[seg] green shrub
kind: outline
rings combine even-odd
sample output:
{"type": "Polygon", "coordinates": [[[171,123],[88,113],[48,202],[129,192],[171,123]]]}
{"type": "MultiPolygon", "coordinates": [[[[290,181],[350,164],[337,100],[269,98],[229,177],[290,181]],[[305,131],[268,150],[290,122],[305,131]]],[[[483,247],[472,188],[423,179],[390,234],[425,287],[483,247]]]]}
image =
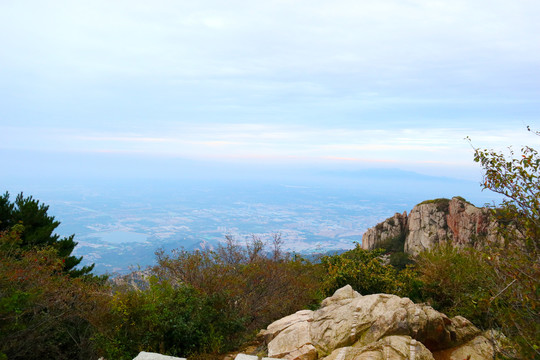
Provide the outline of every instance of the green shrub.
{"type": "Polygon", "coordinates": [[[228,307],[224,294],[206,295],[187,285],[174,287],[168,282],[152,277],[148,288],[142,291],[129,288],[116,292],[112,301],[111,322],[97,338],[98,343],[107,358],[122,359],[132,359],[141,351],[146,351],[185,357],[194,353],[209,352],[221,352],[230,350],[232,346],[237,345],[237,334],[243,330],[242,319],[238,317],[228,307]]]}
{"type": "Polygon", "coordinates": [[[407,253],[401,252],[395,252],[390,254],[390,258],[389,260],[391,265],[396,268],[396,269],[401,270],[405,269],[408,265],[412,265],[415,263],[414,262],[407,253]]]}
{"type": "Polygon", "coordinates": [[[139,289],[127,286],[117,289],[112,302],[112,321],[104,326],[96,340],[107,358],[130,359],[142,350],[178,356],[211,357],[215,354],[231,350],[247,340],[253,338],[256,332],[273,321],[312,305],[320,300],[317,266],[299,256],[289,256],[281,252],[279,247],[280,237],[275,235],[271,253],[265,252],[265,244],[256,237],[245,247],[241,246],[228,236],[226,242],[213,250],[209,249],[190,252],[181,249],[168,254],[161,251],[157,252],[158,265],[151,269],[152,276],[148,285],[139,289]]]}
{"type": "Polygon", "coordinates": [[[421,253],[416,260],[420,274],[419,279],[424,283],[423,292],[424,300],[429,302],[433,307],[449,316],[462,315],[480,327],[488,328],[488,318],[487,309],[490,296],[490,289],[493,285],[493,271],[487,264],[482,253],[472,248],[460,249],[449,244],[421,253]]]}
{"type": "Polygon", "coordinates": [[[324,296],[328,296],[332,295],[334,291],[348,284],[363,295],[377,293],[387,293],[417,298],[420,284],[413,281],[415,277],[415,270],[411,268],[404,269],[407,271],[400,271],[393,266],[384,262],[381,256],[385,251],[381,249],[371,250],[372,251],[362,249],[358,243],[355,248],[340,255],[326,256],[321,259],[321,265],[323,269],[323,292],[324,296]]]}

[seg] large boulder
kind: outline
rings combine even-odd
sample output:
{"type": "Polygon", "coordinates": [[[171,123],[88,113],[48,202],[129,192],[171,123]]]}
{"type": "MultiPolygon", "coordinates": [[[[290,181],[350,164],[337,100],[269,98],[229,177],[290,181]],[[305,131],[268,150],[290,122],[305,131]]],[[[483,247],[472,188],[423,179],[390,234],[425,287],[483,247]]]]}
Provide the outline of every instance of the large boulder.
{"type": "Polygon", "coordinates": [[[435,245],[445,242],[450,239],[450,233],[446,222],[448,212],[447,201],[443,199],[433,202],[426,202],[415,206],[411,211],[408,217],[408,234],[405,242],[404,251],[410,254],[417,254],[424,250],[432,248],[435,245]]]}
{"type": "Polygon", "coordinates": [[[321,355],[327,354],[336,348],[353,344],[366,345],[391,335],[407,335],[421,342],[431,350],[446,348],[450,347],[462,341],[461,334],[469,336],[475,335],[480,332],[470,323],[465,324],[459,322],[460,331],[455,330],[458,322],[454,322],[443,314],[426,305],[413,303],[410,299],[386,294],[375,294],[351,298],[347,303],[330,304],[314,312],[310,328],[311,341],[321,355]],[[469,331],[462,331],[465,326],[469,331]]]}
{"type": "MultiPolygon", "coordinates": [[[[320,309],[315,311],[304,310],[270,324],[261,334],[267,341],[269,357],[293,360],[313,360],[327,357],[328,360],[371,359],[384,358],[384,349],[394,348],[394,352],[407,355],[403,350],[414,340],[418,348],[419,359],[432,359],[427,353],[456,348],[473,340],[481,334],[480,330],[463,317],[450,318],[427,305],[413,303],[410,299],[386,294],[375,294],[362,296],[348,285],[340,289],[331,297],[324,300],[320,309]],[[388,341],[392,346],[388,347],[388,341]]],[[[401,357],[390,357],[397,359],[401,357]]]]}

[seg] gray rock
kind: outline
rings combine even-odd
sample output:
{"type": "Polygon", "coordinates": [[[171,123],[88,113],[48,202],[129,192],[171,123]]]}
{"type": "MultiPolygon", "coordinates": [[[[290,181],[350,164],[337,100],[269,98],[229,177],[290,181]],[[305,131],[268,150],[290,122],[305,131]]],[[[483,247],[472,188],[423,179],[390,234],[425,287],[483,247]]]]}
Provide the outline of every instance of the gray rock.
{"type": "Polygon", "coordinates": [[[352,299],[362,296],[349,285],[343,287],[335,291],[335,292],[332,296],[327,298],[322,301],[321,306],[324,307],[334,304],[344,304],[348,302],[352,299]]]}

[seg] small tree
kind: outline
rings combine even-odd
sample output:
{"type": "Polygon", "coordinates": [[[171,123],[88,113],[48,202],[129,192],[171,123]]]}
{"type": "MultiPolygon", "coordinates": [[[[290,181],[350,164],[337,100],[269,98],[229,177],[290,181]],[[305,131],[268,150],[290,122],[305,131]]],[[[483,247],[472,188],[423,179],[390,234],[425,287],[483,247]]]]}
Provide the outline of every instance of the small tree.
{"type": "Polygon", "coordinates": [[[513,338],[520,347],[523,355],[530,358],[540,356],[540,316],[538,311],[540,304],[540,291],[538,287],[540,276],[540,260],[539,256],[540,234],[540,156],[535,149],[525,146],[517,156],[511,148],[509,157],[495,151],[475,148],[474,160],[482,165],[484,169],[483,188],[502,194],[505,198],[500,206],[492,207],[493,218],[497,221],[499,234],[504,241],[503,245],[491,244],[484,250],[486,258],[490,260],[490,264],[497,279],[495,288],[490,289],[491,295],[487,309],[505,333],[513,338]]]}

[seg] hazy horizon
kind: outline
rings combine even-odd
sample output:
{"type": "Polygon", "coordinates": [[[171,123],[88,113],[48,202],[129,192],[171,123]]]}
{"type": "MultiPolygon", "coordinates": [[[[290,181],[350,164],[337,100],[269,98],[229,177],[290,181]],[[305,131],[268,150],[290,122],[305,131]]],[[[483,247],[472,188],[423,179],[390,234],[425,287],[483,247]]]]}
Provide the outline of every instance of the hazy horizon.
{"type": "MultiPolygon", "coordinates": [[[[330,211],[326,204],[336,201],[331,225],[321,215],[311,228],[290,234],[298,239],[357,223],[358,230],[392,211],[399,211],[427,198],[461,195],[480,205],[499,199],[496,195],[481,191],[482,169],[473,160],[473,147],[506,151],[507,147],[538,146],[539,138],[525,129],[540,130],[540,3],[528,0],[504,1],[473,1],[392,0],[315,2],[311,1],[222,2],[213,0],[191,1],[50,1],[22,0],[0,3],[0,152],[2,159],[0,186],[15,195],[21,191],[51,204],[67,228],[87,233],[90,228],[114,228],[120,235],[127,217],[122,206],[149,203],[155,210],[165,203],[152,203],[154,193],[197,188],[197,182],[217,195],[226,186],[231,198],[254,199],[246,190],[264,193],[265,221],[274,225],[267,189],[274,189],[283,201],[290,195],[308,203],[313,215],[330,211]],[[359,218],[340,225],[339,214],[366,197],[372,201],[359,218]],[[116,199],[107,205],[123,209],[105,218],[95,217],[96,212],[106,213],[103,203],[109,197],[116,199]],[[319,190],[301,192],[302,186],[319,190]],[[298,192],[283,192],[283,185],[298,192]]],[[[237,212],[249,232],[251,219],[243,207],[219,208],[204,205],[225,220],[227,211],[237,212]]],[[[164,213],[154,210],[153,218],[127,228],[161,234],[158,218],[164,213]]],[[[200,204],[190,202],[190,220],[203,227],[202,218],[192,214],[200,204]]],[[[299,207],[294,215],[307,220],[312,214],[299,207]]],[[[197,191],[179,196],[178,201],[201,194],[197,191]]],[[[280,203],[276,214],[286,213],[286,203],[280,203]]],[[[203,220],[217,228],[209,215],[203,220]]]]}

